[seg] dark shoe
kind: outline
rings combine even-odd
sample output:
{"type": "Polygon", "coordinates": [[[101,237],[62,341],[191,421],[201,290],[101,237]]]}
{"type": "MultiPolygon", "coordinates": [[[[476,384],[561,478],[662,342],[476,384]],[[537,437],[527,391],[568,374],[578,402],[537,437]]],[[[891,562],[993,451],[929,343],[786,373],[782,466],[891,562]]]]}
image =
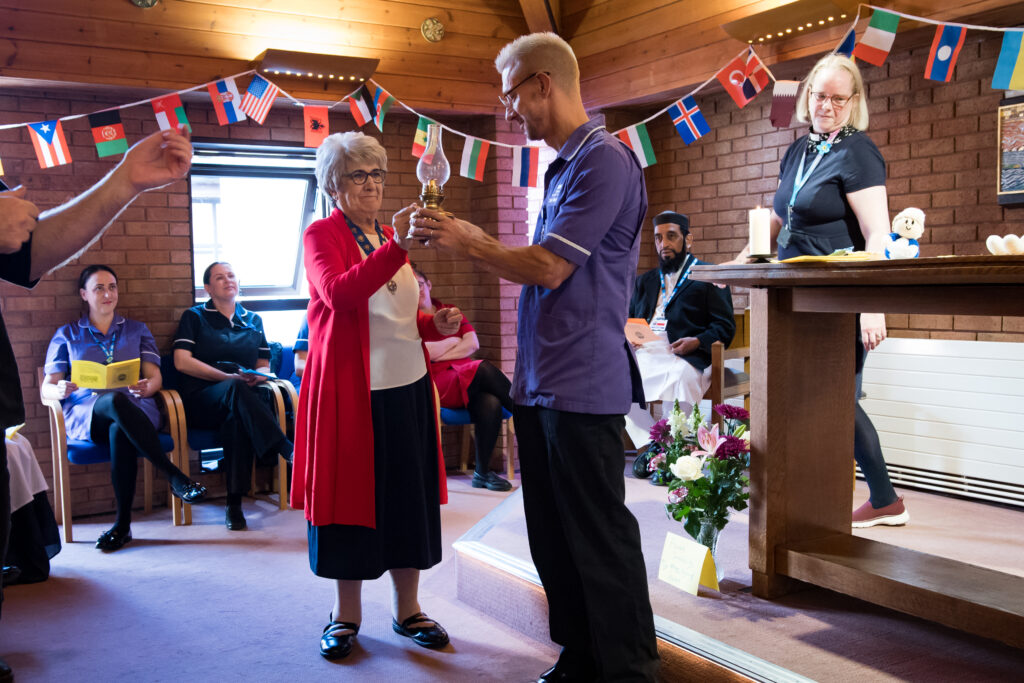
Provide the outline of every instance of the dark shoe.
{"type": "Polygon", "coordinates": [[[129,528],[122,531],[115,526],[101,535],[98,539],[95,547],[101,550],[109,552],[118,550],[133,539],[129,528]]]}
{"type": "Polygon", "coordinates": [[[562,669],[556,662],[556,665],[547,670],[538,678],[538,683],[589,683],[597,679],[594,677],[581,676],[569,673],[562,669]]]}
{"type": "Polygon", "coordinates": [[[646,479],[652,474],[648,469],[648,465],[652,456],[656,452],[652,444],[650,444],[638,452],[632,466],[632,471],[635,478],[642,479],[646,479]]]}
{"type": "Polygon", "coordinates": [[[207,493],[206,487],[194,481],[189,481],[182,485],[171,484],[172,493],[184,502],[190,504],[199,502],[205,498],[207,493]]]}
{"type": "Polygon", "coordinates": [[[513,488],[512,484],[508,481],[499,476],[493,472],[489,471],[482,475],[475,471],[472,480],[472,486],[475,488],[486,488],[493,491],[508,491],[513,488]]]}
{"type": "Polygon", "coordinates": [[[14,679],[12,670],[9,665],[8,666],[4,660],[0,659],[0,683],[13,683],[14,679]]]}
{"type": "Polygon", "coordinates": [[[242,530],[246,529],[247,525],[245,518],[240,505],[228,505],[226,508],[226,525],[228,530],[242,530]]]}
{"type": "Polygon", "coordinates": [[[417,612],[400,623],[393,618],[393,629],[396,633],[412,639],[415,643],[423,647],[432,649],[441,648],[449,643],[449,636],[442,626],[422,612],[417,612]],[[419,622],[429,623],[429,626],[411,626],[419,622]]]}
{"type": "Polygon", "coordinates": [[[359,630],[359,625],[354,623],[334,621],[331,614],[330,621],[323,631],[320,641],[320,652],[323,657],[330,660],[342,659],[350,653],[359,630]],[[338,634],[338,631],[351,630],[351,633],[338,634]]]}
{"type": "Polygon", "coordinates": [[[17,583],[21,575],[21,571],[19,567],[15,566],[2,566],[2,579],[0,579],[0,586],[8,586],[17,583]]]}

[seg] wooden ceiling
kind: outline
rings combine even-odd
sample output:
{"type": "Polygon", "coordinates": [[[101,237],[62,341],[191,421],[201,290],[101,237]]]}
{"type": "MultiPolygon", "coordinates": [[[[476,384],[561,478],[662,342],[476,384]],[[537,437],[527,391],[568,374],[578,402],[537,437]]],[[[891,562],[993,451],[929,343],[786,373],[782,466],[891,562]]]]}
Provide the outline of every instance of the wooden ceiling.
{"type": "MultiPolygon", "coordinates": [[[[502,45],[527,32],[554,28],[571,43],[579,58],[585,102],[591,108],[667,101],[706,79],[744,47],[744,43],[727,35],[720,25],[786,4],[785,0],[453,0],[437,3],[426,0],[161,0],[151,9],[142,9],[125,0],[0,0],[0,90],[30,84],[105,86],[133,92],[179,90],[248,69],[255,57],[268,48],[378,58],[380,62],[374,78],[401,101],[426,112],[497,113],[498,80],[492,60],[502,45]],[[445,38],[435,44],[420,35],[421,22],[434,16],[445,25],[445,38]]],[[[878,3],[920,16],[949,21],[984,15],[995,25],[1018,25],[1024,18],[1024,2],[1005,0],[911,0],[878,3]]],[[[831,50],[846,28],[838,26],[757,49],[769,65],[831,50]]],[[[275,77],[275,81],[301,100],[334,102],[352,87],[275,77]]],[[[832,0],[848,6],[851,0],[832,0]]]]}

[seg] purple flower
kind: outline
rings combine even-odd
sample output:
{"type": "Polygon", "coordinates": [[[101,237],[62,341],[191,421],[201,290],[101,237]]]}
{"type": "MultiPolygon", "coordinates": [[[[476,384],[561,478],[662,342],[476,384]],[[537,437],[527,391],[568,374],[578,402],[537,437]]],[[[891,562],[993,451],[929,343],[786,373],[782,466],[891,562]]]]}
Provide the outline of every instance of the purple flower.
{"type": "Polygon", "coordinates": [[[650,439],[653,441],[667,446],[673,441],[667,419],[661,419],[652,426],[649,433],[650,439]]]}
{"type": "Polygon", "coordinates": [[[750,413],[744,408],[727,404],[721,404],[714,407],[714,412],[718,413],[722,418],[746,421],[750,419],[750,413]]]}
{"type": "Polygon", "coordinates": [[[672,489],[668,492],[668,500],[669,504],[681,503],[688,494],[688,489],[684,486],[680,486],[680,487],[672,489]]]}
{"type": "Polygon", "coordinates": [[[748,446],[746,441],[739,437],[727,435],[715,453],[715,457],[720,460],[732,458],[748,451],[748,446]]]}
{"type": "Polygon", "coordinates": [[[648,462],[647,468],[649,472],[653,472],[657,470],[660,465],[665,462],[666,456],[662,453],[658,453],[651,458],[648,462]]]}

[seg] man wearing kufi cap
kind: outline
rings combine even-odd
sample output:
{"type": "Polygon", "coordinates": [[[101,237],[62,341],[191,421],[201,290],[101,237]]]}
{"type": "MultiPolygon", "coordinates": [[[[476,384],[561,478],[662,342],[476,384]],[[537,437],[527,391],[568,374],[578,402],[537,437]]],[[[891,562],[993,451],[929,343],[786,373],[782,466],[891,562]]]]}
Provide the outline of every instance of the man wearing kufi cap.
{"type": "MultiPolygon", "coordinates": [[[[663,401],[669,404],[678,398],[681,409],[688,412],[699,401],[710,385],[711,346],[717,340],[729,346],[736,332],[730,289],[690,279],[689,274],[693,266],[707,264],[688,253],[692,244],[688,216],[672,211],[665,211],[654,217],[654,243],[660,266],[637,277],[630,306],[629,317],[646,319],[656,339],[635,348],[646,401],[663,401]]],[[[650,442],[649,431],[655,422],[647,411],[635,403],[626,418],[626,430],[639,452],[650,442]]]]}

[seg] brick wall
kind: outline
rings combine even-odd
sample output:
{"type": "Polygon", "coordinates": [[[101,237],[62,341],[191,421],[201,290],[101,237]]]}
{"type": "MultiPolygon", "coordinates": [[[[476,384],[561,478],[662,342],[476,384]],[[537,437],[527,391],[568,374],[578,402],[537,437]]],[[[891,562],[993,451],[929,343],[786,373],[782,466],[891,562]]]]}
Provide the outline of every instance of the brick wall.
{"type": "MultiPolygon", "coordinates": [[[[951,83],[936,83],[923,77],[933,29],[898,35],[896,48],[882,67],[863,65],[871,117],[868,131],[887,161],[890,217],[912,205],[926,212],[926,230],[921,242],[922,256],[984,254],[986,236],[1024,233],[1024,207],[999,207],[996,196],[996,111],[1004,92],[989,88],[1000,45],[998,34],[968,34],[951,83]]],[[[665,115],[647,124],[659,162],[647,169],[650,216],[670,208],[690,215],[695,255],[717,263],[732,258],[747,242],[747,211],[757,205],[770,206],[777,183],[778,167],[786,147],[805,131],[805,123],[777,131],[769,125],[770,98],[766,92],[740,110],[717,84],[695,96],[711,128],[711,134],[686,147],[665,115]]],[[[1024,341],[1024,323],[1020,318],[889,314],[887,320],[891,336],[999,341],[1024,341]]],[[[816,58],[771,67],[779,79],[803,79],[816,58]]],[[[651,227],[648,221],[641,253],[640,271],[656,266],[651,227]]],[[[615,112],[609,119],[610,128],[631,124],[649,115],[652,111],[615,112]]],[[[733,292],[737,308],[748,305],[745,290],[733,292]]]]}

